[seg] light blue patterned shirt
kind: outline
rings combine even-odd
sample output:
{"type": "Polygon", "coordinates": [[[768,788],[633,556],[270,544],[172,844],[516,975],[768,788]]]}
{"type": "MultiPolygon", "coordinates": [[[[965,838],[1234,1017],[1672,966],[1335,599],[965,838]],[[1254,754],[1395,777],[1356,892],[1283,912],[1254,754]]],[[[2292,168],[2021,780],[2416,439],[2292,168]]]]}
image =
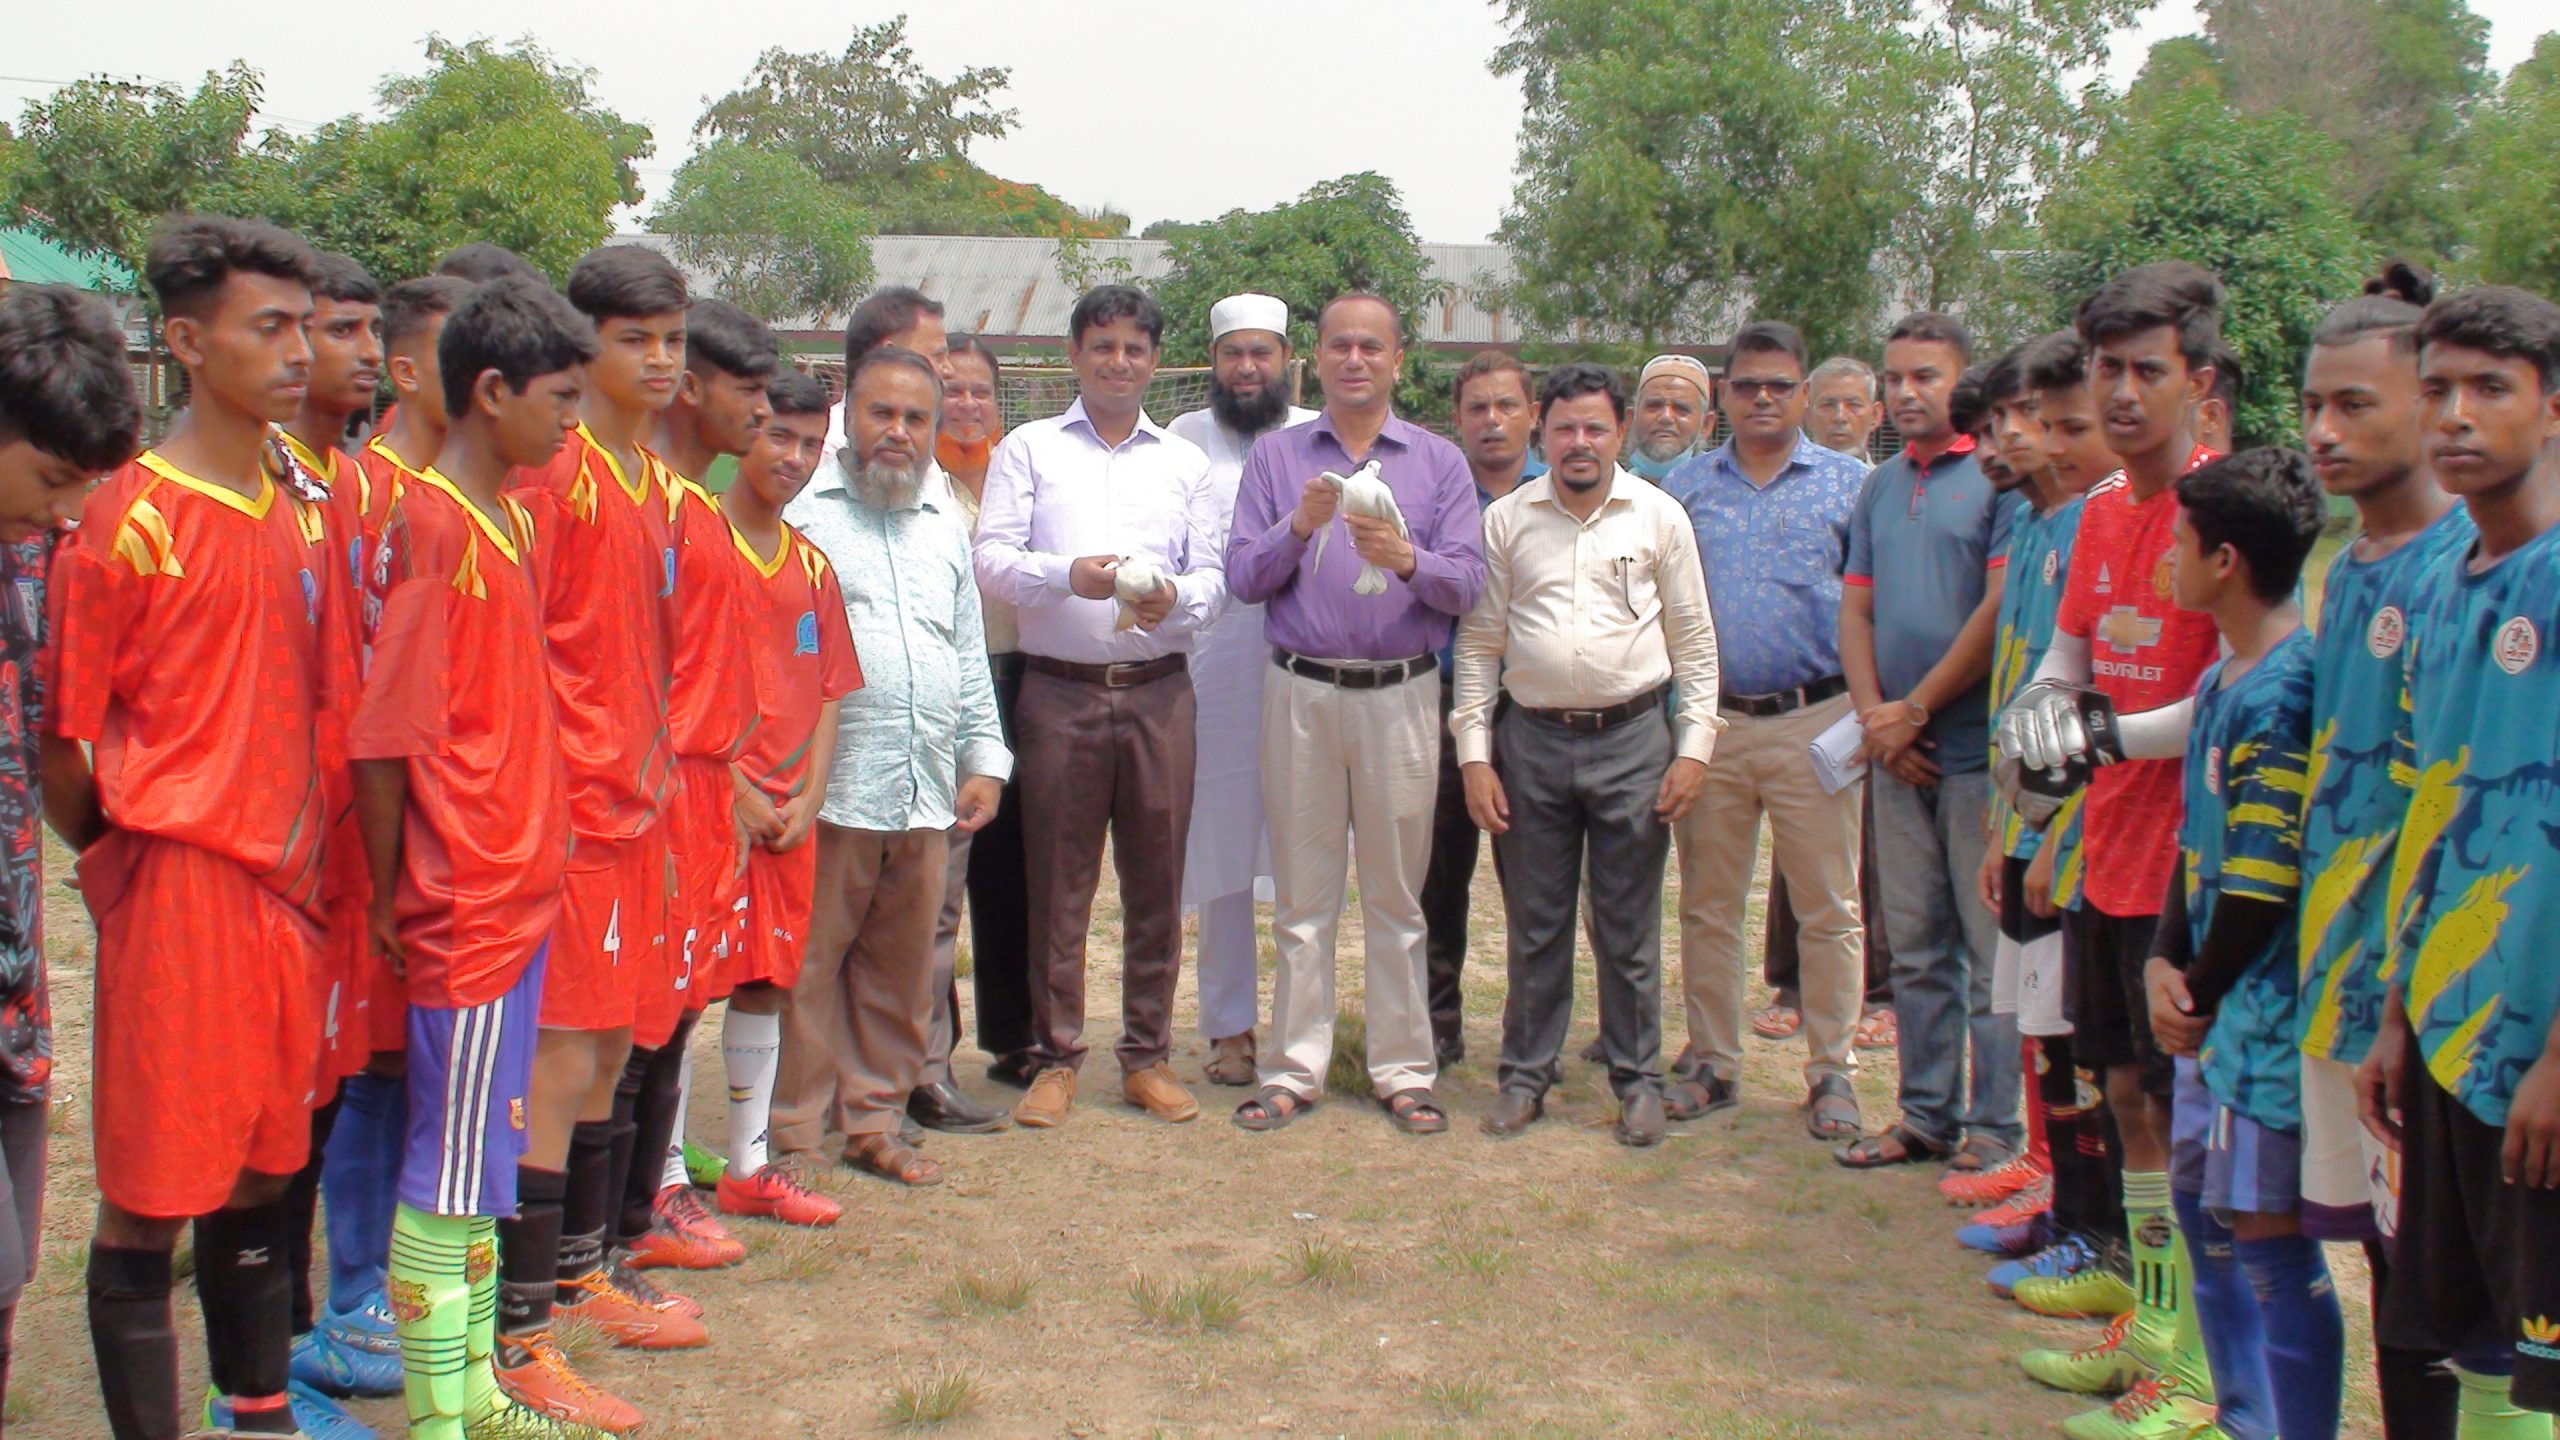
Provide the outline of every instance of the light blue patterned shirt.
{"type": "Polygon", "coordinates": [[[1679,464],[1662,485],[1689,512],[1705,569],[1719,645],[1723,690],[1728,695],[1763,695],[1790,690],[1842,674],[1836,634],[1849,525],[1869,468],[1862,460],[1820,446],[1801,435],[1785,468],[1766,487],[1753,484],[1740,467],[1731,441],[1679,464]]]}
{"type": "Polygon", "coordinates": [[[820,817],[834,826],[873,831],[945,829],[954,823],[955,792],[962,776],[1010,777],[1013,759],[1002,738],[986,651],[980,598],[972,567],[969,537],[960,521],[927,498],[890,512],[871,508],[856,498],[838,464],[826,463],[786,515],[825,555],[837,573],[864,679],[864,686],[843,698],[834,760],[820,817]]]}

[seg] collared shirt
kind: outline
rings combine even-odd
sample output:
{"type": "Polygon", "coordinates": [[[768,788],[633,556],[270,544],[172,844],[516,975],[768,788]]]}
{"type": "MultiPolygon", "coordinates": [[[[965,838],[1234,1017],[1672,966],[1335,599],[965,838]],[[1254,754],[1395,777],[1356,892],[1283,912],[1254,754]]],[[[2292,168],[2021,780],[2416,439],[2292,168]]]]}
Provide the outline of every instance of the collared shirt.
{"type": "MultiPolygon", "coordinates": [[[[1880,683],[1888,699],[1907,695],[1952,646],[1987,592],[1989,573],[2005,567],[2009,530],[2027,508],[2021,496],[1995,493],[1974,458],[1972,438],[1967,435],[1932,458],[1922,459],[1910,448],[1880,464],[1869,477],[1853,516],[1844,583],[1874,588],[1873,649],[1880,683]]],[[[1936,707],[1927,730],[1936,745],[1930,756],[1946,774],[1977,772],[1988,768],[1988,676],[1936,707]]]]}
{"type": "Polygon", "coordinates": [[[1800,434],[1786,464],[1767,485],[1756,485],[1743,470],[1731,440],[1676,467],[1662,488],[1688,512],[1703,561],[1712,604],[1718,619],[1719,659],[1726,694],[1767,696],[1841,675],[1837,629],[1851,516],[1869,471],[1864,461],[1823,447],[1800,434]]]}
{"type": "Polygon", "coordinates": [[[1458,627],[1456,701],[1451,723],[1460,764],[1488,761],[1496,693],[1505,689],[1522,706],[1544,710],[1611,707],[1676,679],[1675,746],[1679,755],[1706,762],[1719,729],[1717,645],[1695,539],[1682,506],[1622,467],[1612,475],[1607,496],[1586,521],[1563,508],[1552,475],[1526,483],[1484,511],[1483,534],[1488,577],[1479,601],[1458,627]]]}
{"type": "MultiPolygon", "coordinates": [[[[1438,662],[1444,683],[1454,684],[1456,672],[1455,653],[1457,626],[1453,626],[1451,634],[1438,653],[1438,662]]],[[[1522,470],[1508,494],[1526,486],[1529,482],[1548,473],[1546,465],[1533,454],[1524,457],[1522,470]]],[[[1501,498],[1484,489],[1479,480],[1475,485],[1475,495],[1480,515],[1501,498]]]]}
{"type": "Polygon", "coordinates": [[[1213,623],[1227,602],[1224,556],[1226,516],[1214,505],[1206,455],[1141,414],[1130,434],[1115,446],[1101,440],[1079,398],[1061,417],[1024,425],[1005,436],[989,462],[974,546],[975,571],[989,598],[1018,606],[1020,647],[1025,653],[1085,664],[1140,662],[1191,650],[1197,633],[1213,623]],[[1097,555],[1150,559],[1162,567],[1177,592],[1171,613],[1156,629],[1115,629],[1120,610],[1114,598],[1088,599],[1073,594],[1069,573],[1076,558],[1097,555]]]}
{"type": "Polygon", "coordinates": [[[865,684],[844,698],[822,820],[841,827],[886,832],[950,827],[958,783],[967,776],[1010,777],[1013,759],[1003,740],[986,653],[980,602],[966,535],[957,520],[926,497],[892,511],[876,510],[857,499],[840,465],[823,468],[793,508],[792,523],[827,556],[838,577],[865,684]]]}
{"type": "Polygon", "coordinates": [[[1326,471],[1346,475],[1357,469],[1327,413],[1304,425],[1266,435],[1256,442],[1240,482],[1228,559],[1229,581],[1241,601],[1266,604],[1265,635],[1276,647],[1326,660],[1395,661],[1439,651],[1449,640],[1457,617],[1472,609],[1485,582],[1480,509],[1468,465],[1454,444],[1392,415],[1369,450],[1406,523],[1416,560],[1411,579],[1389,576],[1385,593],[1361,596],[1352,590],[1363,564],[1338,514],[1321,558],[1290,526],[1307,481],[1326,471]]]}
{"type": "MultiPolygon", "coordinates": [[[[1017,652],[1020,648],[1018,615],[1014,605],[989,597],[981,586],[981,601],[987,651],[990,656],[1017,652]]],[[[937,467],[927,481],[926,495],[933,496],[933,478],[941,478],[943,493],[948,495],[954,514],[961,520],[964,531],[974,540],[982,512],[981,500],[937,467]]]]}

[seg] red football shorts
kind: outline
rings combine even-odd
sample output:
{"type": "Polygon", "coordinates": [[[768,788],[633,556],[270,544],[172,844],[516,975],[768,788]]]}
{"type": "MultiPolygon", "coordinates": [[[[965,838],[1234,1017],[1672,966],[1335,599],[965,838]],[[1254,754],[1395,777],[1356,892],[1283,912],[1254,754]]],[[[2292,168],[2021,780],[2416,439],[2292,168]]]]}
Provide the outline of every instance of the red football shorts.
{"type": "Polygon", "coordinates": [[[229,1199],[242,1170],[289,1176],[308,1160],[311,1110],[322,1057],[315,972],[325,967],[322,929],[234,861],[197,847],[112,828],[77,864],[82,890],[97,927],[92,1119],[99,1189],[106,1200],[136,1215],[174,1218],[210,1213],[229,1199]]]}
{"type": "Polygon", "coordinates": [[[539,1012],[541,1028],[599,1032],[636,1026],[644,993],[671,986],[668,935],[671,877],[666,825],[661,824],[630,840],[614,842],[575,836],[564,884],[562,913],[555,933],[539,1012]]]}
{"type": "MultiPolygon", "coordinates": [[[[668,1000],[659,1003],[669,1035],[680,1012],[699,1009],[728,993],[741,939],[746,880],[740,865],[740,839],[730,767],[722,760],[686,756],[677,762],[678,791],[666,814],[676,870],[675,917],[670,925],[676,978],[668,1000]]],[[[655,1033],[650,1004],[644,999],[642,1031],[655,1033]]],[[[666,1034],[653,1040],[636,1033],[635,1043],[662,1044],[666,1034]]]]}
{"type": "Polygon", "coordinates": [[[319,1093],[324,1103],[343,1079],[363,1071],[370,1059],[373,1039],[370,1014],[373,998],[371,970],[389,968],[374,961],[364,902],[350,896],[329,905],[327,928],[313,973],[315,1010],[320,1026],[319,1093]]]}
{"type": "Polygon", "coordinates": [[[747,873],[748,896],[746,936],[733,974],[735,986],[762,981],[786,989],[795,986],[804,962],[813,907],[817,860],[815,831],[792,850],[777,853],[760,846],[751,850],[747,873]]]}

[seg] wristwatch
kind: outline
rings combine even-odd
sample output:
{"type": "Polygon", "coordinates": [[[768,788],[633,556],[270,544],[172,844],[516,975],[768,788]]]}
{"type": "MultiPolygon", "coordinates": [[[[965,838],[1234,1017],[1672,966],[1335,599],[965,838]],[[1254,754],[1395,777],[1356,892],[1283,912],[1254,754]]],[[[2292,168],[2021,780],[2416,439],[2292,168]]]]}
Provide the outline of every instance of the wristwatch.
{"type": "Polygon", "coordinates": [[[1925,728],[1930,721],[1930,713],[1926,707],[1915,700],[1905,698],[1902,702],[1911,713],[1912,722],[1915,726],[1925,728]]]}

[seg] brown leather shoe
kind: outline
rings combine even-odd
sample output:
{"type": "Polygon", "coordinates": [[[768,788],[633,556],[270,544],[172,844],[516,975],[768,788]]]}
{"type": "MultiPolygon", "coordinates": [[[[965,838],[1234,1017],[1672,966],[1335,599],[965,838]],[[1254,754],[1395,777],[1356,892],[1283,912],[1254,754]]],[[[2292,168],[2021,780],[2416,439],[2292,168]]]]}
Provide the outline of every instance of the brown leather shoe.
{"type": "Polygon", "coordinates": [[[1124,1075],[1124,1099],[1153,1117],[1172,1124],[1193,1120],[1199,1113],[1199,1105],[1191,1094],[1175,1077],[1169,1064],[1161,1062],[1124,1075]]]}
{"type": "Polygon", "coordinates": [[[1257,1077],[1257,1053],[1255,1032],[1248,1031],[1241,1034],[1212,1040],[1210,1057],[1204,1069],[1205,1078],[1220,1086],[1240,1087],[1253,1084],[1257,1077]]]}
{"type": "Polygon", "coordinates": [[[1013,1118],[1017,1125],[1032,1128],[1053,1128],[1062,1124],[1067,1117],[1077,1093],[1078,1081],[1076,1073],[1063,1067],[1052,1067],[1041,1070],[1033,1080],[1027,1093],[1014,1109],[1013,1118]]]}

